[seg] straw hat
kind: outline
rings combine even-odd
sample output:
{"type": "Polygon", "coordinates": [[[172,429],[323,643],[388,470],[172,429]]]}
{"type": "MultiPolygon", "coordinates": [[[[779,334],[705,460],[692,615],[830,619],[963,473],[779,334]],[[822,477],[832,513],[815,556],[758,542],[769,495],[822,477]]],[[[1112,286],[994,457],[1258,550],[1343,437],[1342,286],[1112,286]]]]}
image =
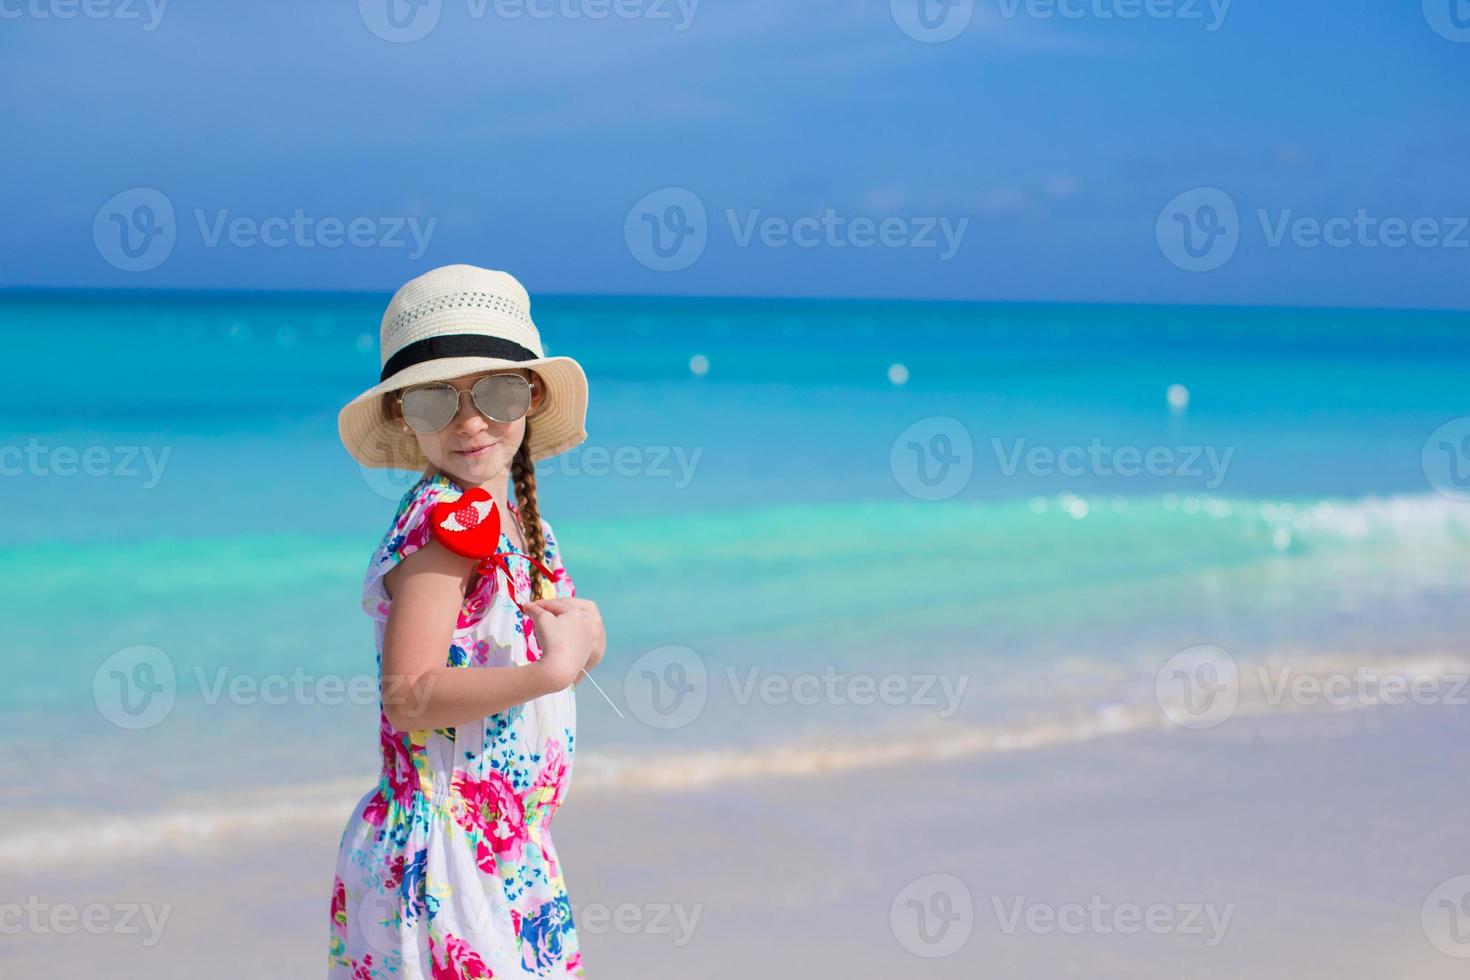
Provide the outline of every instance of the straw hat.
{"type": "Polygon", "coordinates": [[[530,299],[523,286],[508,273],[461,264],[435,268],[406,283],[393,296],[383,316],[380,330],[381,382],[354,398],[339,412],[339,434],[347,450],[363,467],[423,469],[429,465],[412,431],[384,413],[381,395],[410,385],[498,369],[533,368],[545,384],[542,404],[528,416],[530,456],[534,462],[574,447],[586,439],[587,380],[580,364],[570,357],[545,357],[538,330],[530,317],[530,299]]]}

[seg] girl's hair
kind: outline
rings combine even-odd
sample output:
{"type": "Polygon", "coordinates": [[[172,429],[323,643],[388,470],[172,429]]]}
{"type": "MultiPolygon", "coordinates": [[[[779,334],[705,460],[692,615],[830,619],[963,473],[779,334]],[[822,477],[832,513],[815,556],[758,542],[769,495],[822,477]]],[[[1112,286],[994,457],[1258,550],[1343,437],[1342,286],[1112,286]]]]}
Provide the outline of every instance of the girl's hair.
{"type": "MultiPolygon", "coordinates": [[[[539,516],[534,463],[529,452],[532,419],[527,415],[522,440],[512,461],[511,474],[522,534],[529,554],[541,561],[546,562],[544,535],[539,516]]],[[[389,421],[401,418],[395,391],[382,394],[382,412],[389,421]]],[[[530,578],[531,590],[530,599],[540,598],[544,577],[533,565],[527,564],[530,578]]]]}
{"type": "MultiPolygon", "coordinates": [[[[526,421],[524,436],[512,462],[512,481],[517,502],[522,533],[530,555],[541,561],[546,561],[544,536],[540,520],[537,499],[535,469],[529,450],[531,423],[529,416],[526,421]]],[[[543,576],[534,566],[528,562],[531,586],[530,596],[532,600],[540,598],[543,576]]]]}

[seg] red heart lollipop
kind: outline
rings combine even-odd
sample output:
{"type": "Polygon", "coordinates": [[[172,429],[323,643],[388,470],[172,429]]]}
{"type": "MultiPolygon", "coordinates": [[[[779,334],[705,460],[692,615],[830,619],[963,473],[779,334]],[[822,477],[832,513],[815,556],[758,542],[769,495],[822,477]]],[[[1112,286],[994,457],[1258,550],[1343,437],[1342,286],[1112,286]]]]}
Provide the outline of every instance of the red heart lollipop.
{"type": "Polygon", "coordinates": [[[500,515],[494,502],[487,490],[475,487],[455,499],[436,503],[431,512],[432,534],[451,552],[464,557],[479,559],[489,558],[495,554],[500,542],[500,515]]]}

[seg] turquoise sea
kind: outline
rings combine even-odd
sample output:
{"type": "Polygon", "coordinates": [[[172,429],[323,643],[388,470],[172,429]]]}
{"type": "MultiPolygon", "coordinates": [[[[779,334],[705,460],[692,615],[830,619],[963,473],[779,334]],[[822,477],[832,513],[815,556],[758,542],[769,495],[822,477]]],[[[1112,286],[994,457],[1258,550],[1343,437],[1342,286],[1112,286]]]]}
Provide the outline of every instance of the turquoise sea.
{"type": "MultiPolygon", "coordinates": [[[[1212,644],[1247,662],[1415,664],[1464,656],[1470,615],[1470,315],[1455,313],[626,298],[541,298],[532,309],[550,351],[581,359],[592,385],[587,444],[538,468],[542,513],[554,524],[579,593],[600,603],[610,649],[596,676],[623,716],[581,684],[578,779],[712,777],[754,759],[775,771],[901,745],[918,752],[994,732],[1098,731],[1150,704],[1160,664],[1182,649],[1212,644]],[[703,703],[676,724],[661,724],[648,683],[674,663],[703,703]]],[[[0,298],[0,330],[10,350],[0,391],[0,504],[9,518],[0,564],[7,685],[1,686],[0,810],[9,820],[122,821],[110,847],[146,847],[144,828],[191,828],[206,845],[244,824],[339,819],[375,776],[377,743],[372,625],[358,606],[363,568],[414,475],[360,470],[339,446],[336,409],[377,378],[377,325],[386,295],[9,293],[0,298]]],[[[0,862],[35,857],[37,841],[11,841],[0,862]]]]}

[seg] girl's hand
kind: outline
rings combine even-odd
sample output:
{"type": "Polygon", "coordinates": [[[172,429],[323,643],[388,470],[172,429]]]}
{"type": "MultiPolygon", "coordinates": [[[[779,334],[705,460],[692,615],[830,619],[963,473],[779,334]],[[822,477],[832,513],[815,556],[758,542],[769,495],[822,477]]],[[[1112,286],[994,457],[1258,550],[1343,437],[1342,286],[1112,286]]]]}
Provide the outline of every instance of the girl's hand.
{"type": "Polygon", "coordinates": [[[606,642],[605,629],[599,608],[593,600],[576,597],[556,597],[537,601],[541,605],[557,612],[574,609],[581,609],[590,616],[595,625],[595,633],[590,654],[584,667],[589,671],[601,662],[605,652],[606,642]]]}
{"type": "Polygon", "coordinates": [[[548,599],[524,603],[523,609],[532,622],[543,654],[536,663],[558,691],[575,681],[583,668],[596,662],[591,659],[596,649],[599,662],[604,641],[600,615],[591,601],[572,599],[548,599]]]}

